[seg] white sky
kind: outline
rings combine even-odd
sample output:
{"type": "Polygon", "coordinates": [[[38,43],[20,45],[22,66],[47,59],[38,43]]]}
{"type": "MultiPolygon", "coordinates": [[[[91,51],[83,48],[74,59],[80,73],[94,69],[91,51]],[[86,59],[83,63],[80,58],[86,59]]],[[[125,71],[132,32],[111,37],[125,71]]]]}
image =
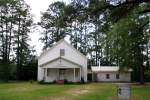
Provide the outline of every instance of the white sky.
{"type": "MultiPolygon", "coordinates": [[[[67,2],[71,0],[25,0],[28,5],[30,5],[31,11],[32,16],[33,14],[33,18],[35,23],[40,21],[41,13],[39,12],[43,12],[47,10],[48,6],[52,3],[53,3],[57,1],[63,1],[67,2]]],[[[31,34],[29,34],[29,35],[31,39],[31,41],[29,42],[31,46],[35,46],[36,52],[37,50],[37,54],[38,56],[41,52],[43,45],[41,42],[42,41],[39,41],[40,36],[40,32],[36,30],[33,30],[31,34]]]]}

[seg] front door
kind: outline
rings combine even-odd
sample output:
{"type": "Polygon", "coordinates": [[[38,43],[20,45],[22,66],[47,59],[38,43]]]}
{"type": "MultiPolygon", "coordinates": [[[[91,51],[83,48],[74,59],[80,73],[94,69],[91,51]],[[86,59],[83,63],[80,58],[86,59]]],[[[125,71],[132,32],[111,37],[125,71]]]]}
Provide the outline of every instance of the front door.
{"type": "Polygon", "coordinates": [[[64,80],[65,78],[65,69],[59,69],[59,80],[64,80]]]}

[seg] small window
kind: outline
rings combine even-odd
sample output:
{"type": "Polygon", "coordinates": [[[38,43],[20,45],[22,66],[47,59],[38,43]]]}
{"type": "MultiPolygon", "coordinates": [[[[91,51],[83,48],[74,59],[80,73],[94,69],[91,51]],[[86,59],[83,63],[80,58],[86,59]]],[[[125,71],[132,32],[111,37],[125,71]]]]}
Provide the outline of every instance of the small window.
{"type": "Polygon", "coordinates": [[[110,75],[108,74],[106,74],[106,79],[109,79],[110,77],[110,75]]]}
{"type": "Polygon", "coordinates": [[[116,74],[116,79],[119,79],[119,74],[116,74]]]}
{"type": "Polygon", "coordinates": [[[65,54],[65,50],[64,49],[60,49],[60,56],[64,56],[65,54]]]}

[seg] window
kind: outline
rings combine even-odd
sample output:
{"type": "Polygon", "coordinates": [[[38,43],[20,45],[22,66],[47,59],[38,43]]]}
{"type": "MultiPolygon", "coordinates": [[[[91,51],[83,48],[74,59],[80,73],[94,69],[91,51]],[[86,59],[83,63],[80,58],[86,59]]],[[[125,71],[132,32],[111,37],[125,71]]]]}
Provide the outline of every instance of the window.
{"type": "Polygon", "coordinates": [[[116,74],[116,79],[119,79],[119,74],[116,74]]]}
{"type": "Polygon", "coordinates": [[[110,77],[110,75],[108,74],[106,74],[106,79],[109,79],[110,77]]]}
{"type": "Polygon", "coordinates": [[[64,56],[65,54],[65,50],[64,49],[60,49],[60,56],[64,56]]]}

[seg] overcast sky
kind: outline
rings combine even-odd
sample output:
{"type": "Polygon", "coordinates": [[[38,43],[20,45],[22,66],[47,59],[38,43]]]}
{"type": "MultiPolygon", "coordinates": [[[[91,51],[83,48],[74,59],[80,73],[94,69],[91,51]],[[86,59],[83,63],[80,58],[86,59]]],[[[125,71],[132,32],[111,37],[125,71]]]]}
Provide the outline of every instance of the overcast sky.
{"type": "MultiPolygon", "coordinates": [[[[43,12],[46,11],[46,10],[51,3],[58,1],[63,1],[67,2],[70,0],[25,0],[28,5],[30,5],[31,11],[32,16],[33,14],[33,18],[35,23],[40,21],[41,13],[39,12],[43,12]]],[[[43,45],[39,40],[40,34],[40,32],[36,31],[34,31],[29,35],[31,39],[31,41],[29,42],[32,47],[34,45],[37,52],[37,54],[38,56],[41,52],[43,45]]]]}

